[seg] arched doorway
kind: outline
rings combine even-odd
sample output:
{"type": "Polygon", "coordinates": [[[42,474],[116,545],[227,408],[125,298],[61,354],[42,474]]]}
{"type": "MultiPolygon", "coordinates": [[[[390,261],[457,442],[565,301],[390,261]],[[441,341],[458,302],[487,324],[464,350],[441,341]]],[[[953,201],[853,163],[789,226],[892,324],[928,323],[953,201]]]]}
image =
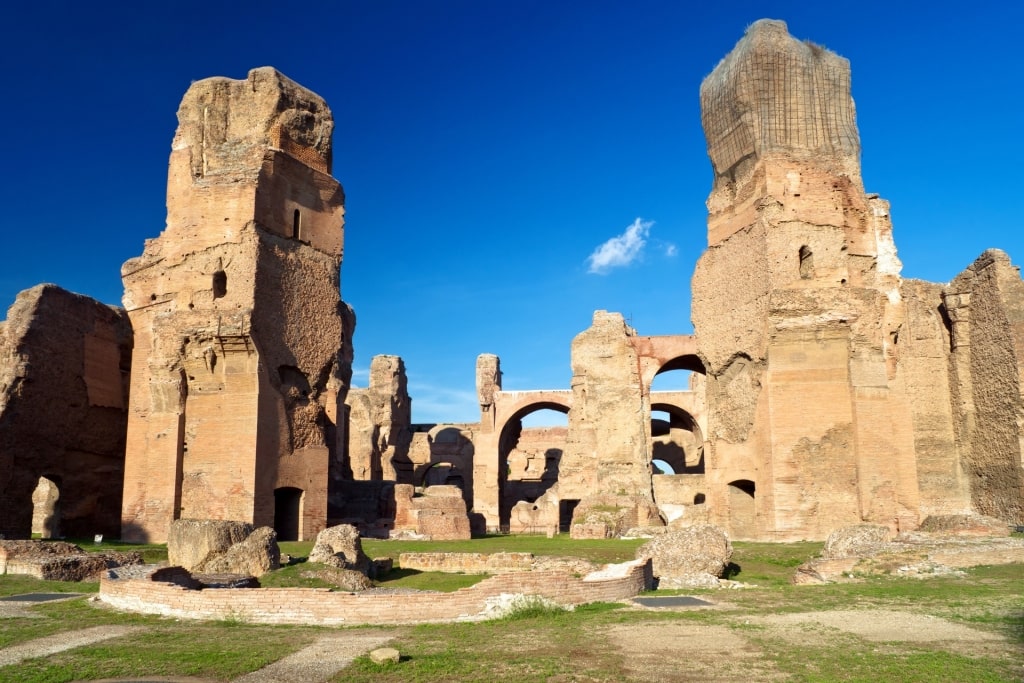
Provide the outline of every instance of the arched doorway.
{"type": "Polygon", "coordinates": [[[675,405],[655,402],[652,398],[650,427],[652,440],[652,459],[662,474],[705,474],[703,433],[695,418],[687,411],[675,405]]]}
{"type": "Polygon", "coordinates": [[[502,529],[508,529],[512,509],[519,501],[534,502],[558,481],[559,468],[567,434],[567,420],[568,406],[548,402],[540,402],[523,407],[505,422],[499,437],[499,521],[502,529]]]}
{"type": "Polygon", "coordinates": [[[274,519],[274,528],[279,541],[299,541],[303,491],[293,487],[281,487],[274,491],[275,510],[274,519]]]}

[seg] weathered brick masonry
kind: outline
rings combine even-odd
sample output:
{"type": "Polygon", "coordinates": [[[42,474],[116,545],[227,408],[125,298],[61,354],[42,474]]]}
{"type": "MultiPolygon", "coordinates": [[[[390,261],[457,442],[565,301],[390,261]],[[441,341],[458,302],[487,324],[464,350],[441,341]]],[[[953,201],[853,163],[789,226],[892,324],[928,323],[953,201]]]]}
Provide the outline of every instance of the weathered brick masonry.
{"type": "Polygon", "coordinates": [[[338,625],[436,623],[487,618],[488,609],[504,595],[539,596],[565,606],[630,598],[643,591],[650,582],[650,562],[635,561],[609,567],[605,570],[580,578],[562,570],[503,574],[486,579],[473,586],[450,593],[344,593],[321,589],[292,588],[214,589],[197,590],[144,578],[118,579],[104,577],[100,584],[100,599],[115,608],[187,619],[218,619],[231,618],[253,623],[338,625]]]}

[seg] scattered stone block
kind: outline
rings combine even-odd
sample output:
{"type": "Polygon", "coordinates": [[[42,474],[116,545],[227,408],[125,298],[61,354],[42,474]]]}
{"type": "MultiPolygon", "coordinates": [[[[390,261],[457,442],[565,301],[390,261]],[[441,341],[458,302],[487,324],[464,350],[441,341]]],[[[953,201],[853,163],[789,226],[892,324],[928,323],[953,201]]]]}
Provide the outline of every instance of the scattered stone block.
{"type": "Polygon", "coordinates": [[[280,553],[276,541],[276,533],[268,527],[255,528],[249,523],[237,521],[181,519],[171,522],[168,534],[168,563],[194,572],[220,574],[226,573],[258,576],[280,567],[280,553]]]}
{"type": "Polygon", "coordinates": [[[309,562],[323,564],[340,569],[352,569],[366,575],[370,572],[371,562],[362,549],[359,531],[354,525],[342,524],[325,529],[318,534],[316,541],[308,559],[309,562]]]}
{"type": "Polygon", "coordinates": [[[890,541],[892,535],[890,529],[886,526],[870,524],[860,524],[840,528],[830,533],[821,554],[824,559],[836,559],[867,554],[877,550],[881,546],[890,541]]]}
{"type": "Polygon", "coordinates": [[[701,525],[666,532],[658,535],[636,550],[637,559],[649,558],[652,563],[652,574],[659,579],[660,588],[713,585],[717,583],[732,556],[732,547],[728,537],[723,530],[713,525],[701,525]]]}
{"type": "Polygon", "coordinates": [[[394,648],[386,647],[376,649],[370,652],[369,656],[372,661],[377,664],[394,663],[398,663],[400,660],[400,654],[398,650],[394,648]]]}

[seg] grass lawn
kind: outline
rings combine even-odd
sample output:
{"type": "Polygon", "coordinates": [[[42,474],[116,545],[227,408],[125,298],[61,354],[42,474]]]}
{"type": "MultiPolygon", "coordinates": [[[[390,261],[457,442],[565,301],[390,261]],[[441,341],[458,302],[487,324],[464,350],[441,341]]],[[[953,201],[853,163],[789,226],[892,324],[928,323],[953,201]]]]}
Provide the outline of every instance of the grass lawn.
{"type": "MultiPolygon", "coordinates": [[[[701,609],[641,609],[629,603],[600,603],[566,611],[533,604],[504,619],[487,622],[384,628],[404,658],[398,663],[379,667],[363,656],[329,680],[336,681],[540,681],[554,683],[637,680],[936,681],[1020,681],[1024,676],[1024,564],[975,568],[964,573],[921,579],[874,577],[862,583],[798,586],[788,583],[794,567],[820,551],[821,543],[736,543],[731,577],[749,586],[741,589],[688,591],[715,606],[701,609]]],[[[15,683],[55,683],[130,676],[196,677],[225,682],[277,660],[324,637],[343,635],[345,628],[252,626],[231,620],[204,623],[120,613],[95,605],[86,596],[65,602],[35,605],[13,614],[0,613],[0,649],[38,638],[89,627],[115,625],[136,627],[128,635],[0,668],[0,680],[15,683]]],[[[574,555],[602,561],[630,559],[641,541],[576,541],[538,537],[494,537],[459,543],[364,541],[364,546],[371,557],[396,556],[406,550],[486,552],[515,551],[546,555],[574,555]]],[[[26,592],[95,592],[96,584],[66,584],[0,575],[0,596],[26,592]]],[[[451,589],[476,577],[398,571],[385,584],[451,589]]],[[[283,551],[303,559],[311,544],[284,544],[283,551]]],[[[297,562],[276,574],[298,573],[307,562],[297,562]]]]}

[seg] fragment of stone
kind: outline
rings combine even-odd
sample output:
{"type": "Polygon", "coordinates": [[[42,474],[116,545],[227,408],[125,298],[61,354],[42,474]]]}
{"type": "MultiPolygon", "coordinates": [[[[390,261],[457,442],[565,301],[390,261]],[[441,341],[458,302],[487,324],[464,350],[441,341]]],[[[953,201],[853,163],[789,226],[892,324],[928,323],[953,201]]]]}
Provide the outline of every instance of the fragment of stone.
{"type": "Polygon", "coordinates": [[[276,533],[268,527],[253,528],[249,523],[236,521],[182,519],[171,522],[168,535],[168,562],[173,566],[179,566],[198,573],[227,573],[259,576],[280,567],[280,553],[276,541],[276,533]]]}
{"type": "Polygon", "coordinates": [[[322,564],[340,569],[351,569],[366,575],[370,572],[371,562],[362,549],[359,531],[354,525],[342,524],[325,529],[319,533],[313,548],[308,558],[309,562],[322,564]]]}
{"type": "Polygon", "coordinates": [[[19,541],[0,540],[0,574],[22,574],[45,580],[76,582],[94,580],[108,568],[141,563],[141,554],[137,552],[113,552],[89,553],[74,544],[58,541],[23,540],[19,541]]]}
{"type": "Polygon", "coordinates": [[[890,529],[884,525],[866,524],[860,524],[843,527],[835,530],[830,533],[825,543],[822,553],[822,559],[836,559],[867,554],[878,551],[880,547],[889,542],[892,536],[890,529]]]}
{"type": "Polygon", "coordinates": [[[372,582],[367,575],[354,569],[347,569],[334,566],[328,566],[320,569],[304,571],[300,573],[301,578],[317,579],[344,591],[355,592],[363,591],[373,587],[372,582]]]}
{"type": "Polygon", "coordinates": [[[259,527],[241,541],[232,545],[223,553],[212,557],[200,565],[199,569],[205,574],[238,574],[257,577],[280,568],[280,553],[277,543],[276,532],[269,527],[259,527]]]}
{"type": "Polygon", "coordinates": [[[398,650],[394,648],[386,647],[376,649],[370,652],[369,656],[372,661],[377,664],[394,663],[398,663],[400,660],[400,654],[398,650]]]}
{"type": "Polygon", "coordinates": [[[719,527],[712,525],[701,525],[661,533],[636,550],[636,559],[651,559],[653,575],[659,579],[658,586],[663,588],[717,585],[717,578],[721,577],[732,556],[732,545],[726,533],[719,527]]]}
{"type": "Polygon", "coordinates": [[[226,552],[231,546],[244,540],[253,530],[253,526],[247,522],[197,519],[179,519],[172,522],[168,531],[168,563],[173,566],[180,566],[190,570],[198,568],[214,556],[226,552]]]}

